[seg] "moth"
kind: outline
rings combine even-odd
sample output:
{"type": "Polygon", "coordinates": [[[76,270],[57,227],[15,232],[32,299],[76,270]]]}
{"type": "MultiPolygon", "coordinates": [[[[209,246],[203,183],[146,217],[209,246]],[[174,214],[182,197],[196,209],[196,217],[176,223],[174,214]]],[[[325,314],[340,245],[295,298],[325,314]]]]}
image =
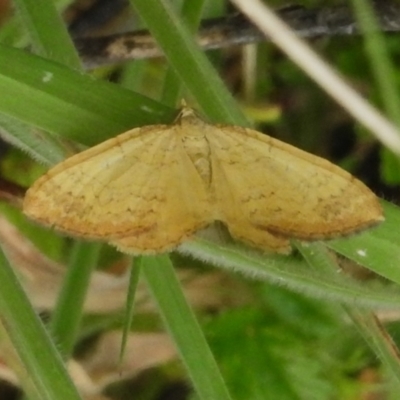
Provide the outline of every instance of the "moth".
{"type": "Polygon", "coordinates": [[[24,213],[33,220],[74,236],[107,241],[122,251],[131,254],[152,254],[170,251],[202,229],[218,221],[225,226],[233,238],[265,251],[287,253],[291,250],[290,239],[298,239],[306,241],[331,239],[357,232],[377,224],[383,220],[383,212],[377,197],[361,182],[347,172],[324,159],[305,152],[254,130],[237,126],[208,124],[190,108],[184,105],[173,125],[152,125],[133,129],[69,158],[57,165],[36,181],[26,193],[23,206],[24,213]]]}

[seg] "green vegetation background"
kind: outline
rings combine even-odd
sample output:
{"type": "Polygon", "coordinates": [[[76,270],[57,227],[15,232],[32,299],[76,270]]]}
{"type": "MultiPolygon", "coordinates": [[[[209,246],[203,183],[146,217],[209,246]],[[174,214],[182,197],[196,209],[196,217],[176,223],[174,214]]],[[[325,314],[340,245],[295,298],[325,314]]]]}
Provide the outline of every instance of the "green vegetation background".
{"type": "MultiPolygon", "coordinates": [[[[174,366],[193,384],[196,399],[351,399],[375,391],[393,396],[398,393],[400,374],[399,363],[388,340],[370,312],[397,308],[400,302],[397,285],[400,281],[399,254],[397,231],[400,214],[394,205],[384,202],[386,222],[379,228],[352,238],[304,246],[298,242],[295,254],[289,257],[250,254],[242,248],[225,246],[202,240],[187,245],[183,254],[173,254],[172,261],[165,256],[136,260],[127,309],[120,327],[126,330],[145,329],[147,319],[135,315],[130,329],[135,287],[139,275],[147,284],[159,307],[162,321],[176,344],[182,362],[174,366]],[[197,269],[222,268],[247,283],[254,296],[252,305],[222,309],[215,313],[202,312],[195,317],[185,301],[172,266],[191,265],[197,269]],[[368,279],[358,280],[338,271],[338,266],[325,246],[369,269],[368,279]],[[375,386],[359,378],[372,368],[379,378],[375,386]],[[367,249],[368,257],[360,256],[359,249],[367,249]]],[[[163,48],[167,60],[130,62],[115,70],[101,70],[91,74],[83,72],[55,5],[61,9],[66,5],[16,0],[17,17],[0,30],[0,123],[4,137],[15,147],[2,162],[2,173],[26,187],[50,166],[62,160],[70,150],[63,138],[89,146],[136,126],[172,121],[181,95],[194,102],[211,121],[247,125],[255,105],[263,105],[263,114],[254,122],[259,129],[308,151],[324,156],[355,173],[381,193],[389,186],[395,191],[396,163],[391,163],[391,172],[382,151],[368,133],[353,125],[346,114],[270,43],[259,44],[254,88],[245,94],[242,77],[228,75],[240,62],[240,49],[209,52],[206,56],[196,48],[176,9],[164,1],[136,0],[131,3],[163,48]],[[28,44],[36,56],[20,48],[28,44]],[[274,105],[283,105],[281,113],[274,113],[274,105]],[[366,164],[366,154],[376,156],[366,164]]],[[[46,254],[68,265],[68,272],[61,295],[46,329],[32,310],[7,259],[1,256],[0,289],[1,338],[12,342],[18,354],[23,388],[31,399],[80,399],[63,366],[63,358],[67,359],[88,331],[116,326],[119,316],[105,314],[103,324],[91,325],[91,319],[83,314],[83,301],[93,269],[110,264],[117,256],[116,252],[98,245],[68,241],[27,221],[19,211],[3,205],[3,212],[46,254]]],[[[361,37],[317,39],[311,44],[374,103],[381,105],[381,89],[375,78],[361,37]]],[[[199,17],[202,1],[189,1],[188,17],[193,31],[199,17]]],[[[206,1],[206,16],[216,16],[225,11],[226,1],[206,1]]],[[[392,59],[398,58],[397,37],[383,38],[392,59]]],[[[398,322],[392,322],[386,326],[396,340],[399,330],[398,322]]],[[[308,6],[321,6],[319,1],[301,3],[308,6]]],[[[398,72],[392,86],[397,89],[398,72]]]]}

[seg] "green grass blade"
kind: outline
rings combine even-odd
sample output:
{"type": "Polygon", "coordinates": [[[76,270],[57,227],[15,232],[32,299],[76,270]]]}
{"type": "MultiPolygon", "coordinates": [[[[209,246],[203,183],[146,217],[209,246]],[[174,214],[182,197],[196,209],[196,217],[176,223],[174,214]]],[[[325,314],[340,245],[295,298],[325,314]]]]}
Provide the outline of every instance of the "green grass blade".
{"type": "Polygon", "coordinates": [[[172,121],[177,112],[146,97],[107,82],[95,80],[88,75],[77,72],[61,65],[20,50],[0,45],[0,113],[4,114],[25,123],[52,133],[89,145],[93,145],[134,127],[164,121],[172,121]]]}
{"type": "Polygon", "coordinates": [[[398,235],[398,227],[400,223],[400,213],[398,207],[387,202],[381,201],[382,205],[384,209],[385,221],[379,226],[348,238],[343,238],[326,242],[330,248],[363,266],[392,281],[400,284],[400,270],[398,262],[400,255],[400,243],[398,235]]]}
{"type": "Polygon", "coordinates": [[[61,358],[43,325],[32,308],[15,274],[3,252],[0,249],[0,280],[1,284],[0,297],[0,314],[10,339],[29,374],[42,400],[81,400],[64,366],[61,358]]]}
{"type": "Polygon", "coordinates": [[[310,269],[307,263],[299,257],[291,256],[265,255],[232,247],[223,246],[201,239],[183,244],[178,248],[182,252],[221,268],[242,273],[248,276],[290,288],[295,291],[325,301],[336,301],[368,307],[397,307],[400,301],[400,292],[394,288],[385,287],[373,289],[364,283],[360,284],[348,277],[338,274],[334,277],[326,274],[322,268],[315,270],[310,269]]]}
{"type": "Polygon", "coordinates": [[[231,398],[227,390],[216,363],[198,323],[183,294],[179,283],[174,272],[172,264],[167,256],[157,256],[153,257],[143,257],[142,270],[151,292],[157,303],[165,324],[169,331],[175,343],[198,395],[201,400],[227,400],[231,398]]]}
{"type": "Polygon", "coordinates": [[[393,83],[397,81],[394,67],[391,61],[385,41],[380,29],[369,0],[352,0],[353,6],[358,23],[364,36],[364,44],[376,82],[376,86],[380,92],[380,98],[390,118],[400,127],[400,99],[398,90],[398,86],[393,83]]]}
{"type": "Polygon", "coordinates": [[[71,258],[64,281],[53,312],[50,326],[50,330],[58,345],[60,350],[66,359],[71,355],[77,336],[82,315],[85,298],[90,282],[91,274],[97,265],[101,244],[97,243],[76,242],[72,250],[71,258]]]}
{"type": "Polygon", "coordinates": [[[364,339],[374,352],[380,359],[387,368],[393,378],[393,384],[397,393],[400,393],[400,373],[399,350],[393,340],[378,319],[371,313],[356,307],[352,307],[344,306],[345,309],[364,339]]]}
{"type": "Polygon", "coordinates": [[[14,4],[30,34],[34,47],[40,54],[60,63],[68,66],[72,68],[80,69],[81,65],[80,60],[64,23],[60,15],[57,11],[53,1],[21,0],[15,0],[14,4]]]}
{"type": "Polygon", "coordinates": [[[141,257],[136,257],[132,259],[130,271],[130,278],[127,296],[126,303],[124,320],[122,336],[122,340],[120,352],[120,362],[121,362],[125,351],[128,340],[129,335],[131,328],[133,319],[134,307],[134,303],[137,286],[138,286],[141,269],[141,257]]]}
{"type": "Polygon", "coordinates": [[[14,146],[27,153],[35,160],[43,164],[48,164],[52,165],[60,162],[65,158],[66,154],[65,150],[58,139],[38,130],[34,130],[31,126],[13,118],[2,114],[0,114],[0,135],[2,139],[14,146]]]}
{"type": "Polygon", "coordinates": [[[162,48],[169,63],[184,83],[190,94],[194,96],[204,111],[212,120],[240,125],[249,125],[245,117],[207,58],[194,41],[188,30],[176,14],[171,5],[166,0],[131,0],[132,6],[136,9],[159,44],[162,48]]]}
{"type": "MultiPolygon", "coordinates": [[[[399,85],[394,84],[397,80],[394,66],[391,60],[385,39],[379,28],[379,24],[374,14],[373,8],[369,1],[363,0],[352,0],[353,6],[357,20],[364,37],[364,45],[375,80],[380,99],[385,109],[388,116],[400,127],[400,114],[398,111],[400,108],[399,85]]],[[[394,185],[400,181],[400,162],[399,157],[391,152],[387,149],[383,149],[382,166],[381,171],[387,183],[394,185]]]]}
{"type": "MultiPolygon", "coordinates": [[[[172,105],[176,105],[180,99],[180,95],[183,87],[182,83],[179,77],[171,67],[168,68],[164,82],[163,92],[161,97],[161,101],[165,104],[172,105]]],[[[187,27],[191,34],[195,33],[197,29],[201,19],[201,14],[205,1],[206,0],[187,0],[183,2],[182,11],[182,17],[185,21],[187,27]]]]}
{"type": "MultiPolygon", "coordinates": [[[[381,359],[391,373],[398,388],[400,388],[400,365],[398,357],[399,352],[386,330],[373,315],[369,312],[353,305],[341,303],[344,309],[350,317],[357,328],[368,344],[375,353],[379,355],[381,359]]],[[[340,269],[330,256],[324,246],[318,245],[297,246],[304,258],[314,270],[322,270],[331,275],[333,279],[340,269]]]]}

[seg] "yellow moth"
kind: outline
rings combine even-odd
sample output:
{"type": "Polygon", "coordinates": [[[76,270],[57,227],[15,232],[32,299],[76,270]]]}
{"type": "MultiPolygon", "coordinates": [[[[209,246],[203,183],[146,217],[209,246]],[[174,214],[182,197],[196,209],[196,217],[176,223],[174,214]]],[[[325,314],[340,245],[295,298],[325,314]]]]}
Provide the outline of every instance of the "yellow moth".
{"type": "Polygon", "coordinates": [[[173,125],[155,125],[136,128],[71,157],[57,165],[36,181],[27,192],[23,205],[25,214],[36,221],[72,235],[110,242],[122,251],[133,254],[148,254],[170,251],[202,229],[217,221],[225,225],[233,238],[267,251],[286,253],[290,251],[290,239],[311,240],[328,239],[350,234],[372,226],[383,220],[382,210],[377,198],[365,185],[345,171],[325,160],[305,152],[253,130],[236,126],[208,124],[197,116],[191,108],[184,106],[173,125]]]}

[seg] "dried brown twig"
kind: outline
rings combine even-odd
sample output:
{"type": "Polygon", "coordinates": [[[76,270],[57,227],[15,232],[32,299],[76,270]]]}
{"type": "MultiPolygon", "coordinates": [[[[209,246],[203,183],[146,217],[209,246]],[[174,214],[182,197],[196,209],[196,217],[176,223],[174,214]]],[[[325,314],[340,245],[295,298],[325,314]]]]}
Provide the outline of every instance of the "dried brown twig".
{"type": "MultiPolygon", "coordinates": [[[[130,32],[102,37],[78,38],[74,40],[86,68],[93,68],[103,65],[111,64],[133,59],[153,58],[162,56],[162,52],[148,31],[142,30],[134,32],[130,32]]],[[[278,15],[302,38],[311,38],[323,36],[348,35],[355,35],[359,33],[351,8],[347,5],[341,6],[310,9],[299,6],[286,7],[277,11],[278,15]]],[[[203,21],[197,35],[197,40],[200,46],[205,49],[215,49],[240,44],[254,43],[266,40],[264,35],[241,14],[236,14],[225,17],[212,19],[203,21]]],[[[394,2],[381,0],[374,3],[376,14],[383,32],[400,32],[400,5],[394,2]]]]}

